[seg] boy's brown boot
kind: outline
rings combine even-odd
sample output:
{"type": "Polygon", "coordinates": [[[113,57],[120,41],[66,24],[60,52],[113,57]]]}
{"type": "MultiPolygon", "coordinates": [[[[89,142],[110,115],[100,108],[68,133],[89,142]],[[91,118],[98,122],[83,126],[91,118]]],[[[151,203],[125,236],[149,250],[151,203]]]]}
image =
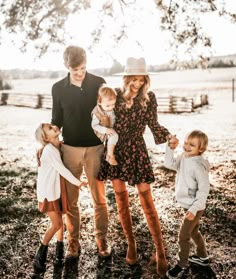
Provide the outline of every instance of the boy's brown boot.
{"type": "Polygon", "coordinates": [[[137,252],[136,243],[132,228],[132,221],[129,208],[129,202],[128,193],[126,189],[125,191],[121,192],[115,192],[116,201],[120,220],[123,230],[128,242],[128,247],[126,257],[126,262],[131,265],[134,265],[137,261],[137,252]]]}
{"type": "Polygon", "coordinates": [[[166,260],[162,237],[161,228],[158,215],[154,204],[150,188],[149,190],[143,192],[139,192],[140,202],[142,206],[143,210],[145,214],[149,229],[153,239],[155,245],[156,251],[156,255],[157,273],[163,278],[165,278],[166,274],[168,268],[166,260]]]}

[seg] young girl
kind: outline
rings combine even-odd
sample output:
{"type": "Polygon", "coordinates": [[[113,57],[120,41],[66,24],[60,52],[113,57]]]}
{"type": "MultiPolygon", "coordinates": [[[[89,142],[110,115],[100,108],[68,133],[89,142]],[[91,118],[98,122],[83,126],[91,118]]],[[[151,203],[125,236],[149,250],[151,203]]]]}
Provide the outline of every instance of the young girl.
{"type": "Polygon", "coordinates": [[[114,165],[118,164],[115,158],[114,153],[115,146],[118,140],[118,135],[113,128],[112,128],[115,122],[115,118],[114,109],[117,97],[115,90],[105,84],[99,88],[98,96],[97,105],[92,112],[92,127],[95,133],[103,143],[108,138],[107,147],[107,154],[106,159],[110,165],[114,165]]]}
{"type": "Polygon", "coordinates": [[[209,262],[206,250],[204,238],[199,230],[199,225],[200,219],[204,212],[205,207],[210,185],[209,180],[209,164],[207,160],[202,157],[202,155],[206,150],[208,142],[208,138],[206,134],[199,130],[195,130],[187,135],[183,146],[184,152],[176,158],[174,158],[174,152],[167,144],[165,159],[165,166],[170,169],[177,171],[175,193],[178,204],[184,209],[186,213],[179,232],[179,244],[178,261],[176,265],[166,273],[168,278],[180,278],[186,268],[188,261],[204,266],[208,266],[209,262]],[[195,242],[197,249],[197,254],[189,257],[190,247],[190,238],[195,242]]]}
{"type": "Polygon", "coordinates": [[[84,186],[87,182],[82,182],[72,175],[72,173],[63,165],[60,153],[60,145],[59,136],[60,132],[59,128],[48,123],[42,123],[36,130],[35,135],[36,139],[44,148],[40,159],[41,165],[38,169],[37,186],[37,197],[39,204],[39,211],[47,214],[51,220],[51,224],[44,236],[41,245],[36,254],[34,264],[34,268],[36,272],[45,272],[46,268],[46,264],[45,264],[47,256],[48,243],[57,232],[57,239],[55,261],[56,264],[62,264],[63,258],[63,226],[62,213],[66,212],[68,208],[64,178],[74,185],[79,187],[84,186]]]}

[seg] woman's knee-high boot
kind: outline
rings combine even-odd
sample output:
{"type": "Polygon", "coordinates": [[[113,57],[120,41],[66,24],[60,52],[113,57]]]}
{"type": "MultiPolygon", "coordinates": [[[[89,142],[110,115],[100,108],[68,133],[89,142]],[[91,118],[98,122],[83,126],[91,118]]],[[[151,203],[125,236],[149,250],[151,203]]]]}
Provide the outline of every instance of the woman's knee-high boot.
{"type": "Polygon", "coordinates": [[[153,239],[156,249],[157,272],[161,277],[165,277],[166,272],[168,268],[165,256],[165,252],[163,244],[161,229],[161,228],[158,215],[153,200],[151,192],[151,190],[148,190],[143,192],[139,192],[139,194],[141,205],[145,214],[149,229],[153,239]]]}
{"type": "Polygon", "coordinates": [[[137,252],[136,243],[132,228],[132,221],[129,208],[129,201],[127,189],[126,191],[120,192],[115,192],[116,201],[120,220],[123,230],[128,242],[128,248],[126,256],[126,262],[131,265],[135,264],[137,260],[137,252]]]}

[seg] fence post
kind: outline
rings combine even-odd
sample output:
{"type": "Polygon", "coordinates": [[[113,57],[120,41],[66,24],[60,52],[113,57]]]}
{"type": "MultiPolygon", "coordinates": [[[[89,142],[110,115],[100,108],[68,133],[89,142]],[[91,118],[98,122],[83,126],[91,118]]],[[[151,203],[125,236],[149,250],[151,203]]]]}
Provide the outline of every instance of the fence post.
{"type": "Polygon", "coordinates": [[[8,95],[10,94],[6,93],[2,93],[1,98],[1,105],[7,105],[8,95]]]}
{"type": "Polygon", "coordinates": [[[234,102],[234,77],[232,80],[232,102],[234,102]]]}
{"type": "Polygon", "coordinates": [[[191,100],[191,112],[194,112],[194,102],[192,97],[191,100]]]}
{"type": "Polygon", "coordinates": [[[36,108],[42,108],[42,104],[43,96],[40,94],[38,94],[38,102],[36,108]]]}
{"type": "Polygon", "coordinates": [[[201,106],[208,105],[209,104],[208,99],[208,95],[204,94],[201,94],[200,98],[201,96],[201,106]]]}
{"type": "Polygon", "coordinates": [[[173,113],[174,111],[174,97],[170,95],[169,98],[169,105],[170,113],[173,113]]]}

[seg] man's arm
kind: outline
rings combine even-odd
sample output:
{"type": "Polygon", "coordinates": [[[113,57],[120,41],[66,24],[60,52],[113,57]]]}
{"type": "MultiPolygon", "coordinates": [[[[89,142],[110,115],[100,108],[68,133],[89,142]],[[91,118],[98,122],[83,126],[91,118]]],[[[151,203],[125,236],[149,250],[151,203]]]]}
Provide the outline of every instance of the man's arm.
{"type": "Polygon", "coordinates": [[[63,113],[58,92],[57,86],[54,84],[52,88],[52,116],[51,123],[55,125],[60,129],[62,127],[63,119],[63,113]]]}

